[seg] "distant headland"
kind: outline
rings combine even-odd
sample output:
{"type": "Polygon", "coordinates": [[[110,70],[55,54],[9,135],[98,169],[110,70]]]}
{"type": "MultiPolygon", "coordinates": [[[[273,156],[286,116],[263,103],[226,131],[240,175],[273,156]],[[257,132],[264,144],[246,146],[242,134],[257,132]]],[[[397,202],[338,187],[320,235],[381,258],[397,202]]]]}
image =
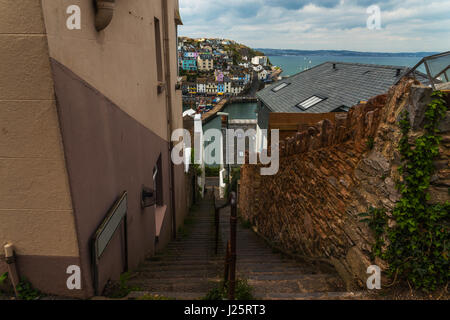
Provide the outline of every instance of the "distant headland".
{"type": "Polygon", "coordinates": [[[257,48],[256,50],[263,52],[267,56],[348,56],[380,57],[423,57],[432,55],[438,52],[402,52],[398,53],[378,52],[364,52],[344,50],[304,50],[282,49],[257,48]]]}

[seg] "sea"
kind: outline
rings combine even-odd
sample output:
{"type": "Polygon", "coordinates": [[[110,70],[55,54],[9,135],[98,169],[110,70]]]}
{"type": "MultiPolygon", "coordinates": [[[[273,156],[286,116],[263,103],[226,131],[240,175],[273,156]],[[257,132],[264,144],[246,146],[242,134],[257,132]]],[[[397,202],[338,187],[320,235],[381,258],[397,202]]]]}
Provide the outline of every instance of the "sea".
{"type": "MultiPolygon", "coordinates": [[[[320,55],[306,56],[297,55],[295,56],[269,56],[270,61],[273,65],[281,67],[283,71],[282,76],[291,76],[315,66],[329,61],[338,62],[348,62],[366,64],[388,65],[393,66],[397,66],[414,67],[423,57],[383,57],[361,56],[324,56],[320,55]]],[[[417,71],[425,72],[423,65],[417,71]]]]}
{"type": "MultiPolygon", "coordinates": [[[[222,112],[229,113],[230,120],[235,119],[257,119],[256,109],[257,111],[257,103],[234,103],[226,106],[225,107],[222,112]]],[[[206,130],[212,128],[220,129],[221,125],[221,121],[220,117],[216,116],[205,124],[202,129],[206,130]]]]}

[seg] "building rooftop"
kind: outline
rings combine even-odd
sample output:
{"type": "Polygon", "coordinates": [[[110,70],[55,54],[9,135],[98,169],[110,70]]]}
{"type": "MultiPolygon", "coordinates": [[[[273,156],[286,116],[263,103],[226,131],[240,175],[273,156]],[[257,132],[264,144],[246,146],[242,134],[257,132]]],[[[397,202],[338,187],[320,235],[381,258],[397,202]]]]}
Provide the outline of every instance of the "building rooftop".
{"type": "MultiPolygon", "coordinates": [[[[409,69],[401,66],[386,66],[366,64],[335,62],[326,62],[275,83],[258,92],[257,97],[273,112],[293,112],[324,113],[336,111],[348,111],[350,107],[370,98],[387,92],[409,69]]],[[[415,72],[416,78],[424,84],[430,83],[426,76],[419,72],[415,72]]]]}

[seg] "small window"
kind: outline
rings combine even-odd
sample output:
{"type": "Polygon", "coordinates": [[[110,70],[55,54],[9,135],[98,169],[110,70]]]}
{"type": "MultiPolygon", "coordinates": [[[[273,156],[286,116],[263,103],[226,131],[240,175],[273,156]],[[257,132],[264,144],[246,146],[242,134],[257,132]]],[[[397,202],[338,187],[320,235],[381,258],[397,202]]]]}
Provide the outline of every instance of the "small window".
{"type": "Polygon", "coordinates": [[[161,34],[160,23],[159,19],[155,17],[154,20],[155,41],[156,54],[157,74],[157,80],[160,82],[164,81],[163,80],[163,76],[162,55],[162,47],[161,34]]]}
{"type": "Polygon", "coordinates": [[[317,96],[313,96],[296,105],[298,107],[303,110],[306,110],[315,105],[326,99],[317,96]]]}
{"type": "Polygon", "coordinates": [[[291,84],[289,83],[283,83],[273,88],[272,91],[276,93],[277,92],[286,87],[291,84]]]}
{"type": "Polygon", "coordinates": [[[162,206],[164,205],[163,194],[163,188],[162,169],[162,165],[161,156],[160,156],[153,170],[153,179],[154,189],[156,193],[156,206],[162,206]]]}

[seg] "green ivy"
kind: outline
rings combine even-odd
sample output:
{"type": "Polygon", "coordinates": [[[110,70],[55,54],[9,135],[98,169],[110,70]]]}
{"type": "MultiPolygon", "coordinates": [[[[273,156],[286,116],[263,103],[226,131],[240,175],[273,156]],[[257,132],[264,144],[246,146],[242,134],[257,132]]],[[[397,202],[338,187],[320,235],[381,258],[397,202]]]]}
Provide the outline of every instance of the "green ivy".
{"type": "Polygon", "coordinates": [[[0,276],[0,285],[2,285],[8,278],[8,272],[6,272],[1,275],[0,276]]]}
{"type": "Polygon", "coordinates": [[[376,256],[380,256],[382,252],[382,247],[384,244],[383,235],[385,232],[387,221],[386,210],[377,208],[370,207],[368,213],[362,213],[358,216],[365,218],[359,221],[366,222],[370,228],[374,231],[376,240],[372,248],[372,260],[376,256]]]}
{"type": "Polygon", "coordinates": [[[372,253],[389,263],[388,276],[410,282],[415,288],[427,291],[432,291],[448,283],[450,274],[450,267],[448,257],[448,244],[450,237],[449,222],[450,201],[440,204],[429,204],[430,196],[428,191],[434,170],[434,160],[439,154],[439,145],[442,139],[438,135],[438,126],[441,120],[445,117],[447,109],[443,93],[438,91],[433,93],[433,101],[429,104],[425,114],[426,123],[424,127],[424,134],[410,144],[408,135],[411,128],[407,112],[403,112],[399,125],[403,134],[399,144],[399,150],[401,154],[402,166],[398,169],[403,179],[397,182],[397,188],[401,195],[401,199],[396,203],[391,219],[395,222],[393,227],[387,228],[387,217],[382,209],[371,209],[368,214],[371,218],[365,220],[374,231],[376,239],[372,253]],[[387,244],[384,250],[381,249],[387,244]]]}
{"type": "Polygon", "coordinates": [[[366,144],[369,150],[372,150],[374,148],[374,144],[375,144],[374,138],[373,136],[369,136],[366,142],[366,144]]]}
{"type": "Polygon", "coordinates": [[[25,278],[22,278],[21,280],[16,287],[17,292],[18,294],[18,298],[22,300],[34,300],[38,299],[41,295],[40,291],[34,288],[33,287],[31,283],[25,278]]]}

